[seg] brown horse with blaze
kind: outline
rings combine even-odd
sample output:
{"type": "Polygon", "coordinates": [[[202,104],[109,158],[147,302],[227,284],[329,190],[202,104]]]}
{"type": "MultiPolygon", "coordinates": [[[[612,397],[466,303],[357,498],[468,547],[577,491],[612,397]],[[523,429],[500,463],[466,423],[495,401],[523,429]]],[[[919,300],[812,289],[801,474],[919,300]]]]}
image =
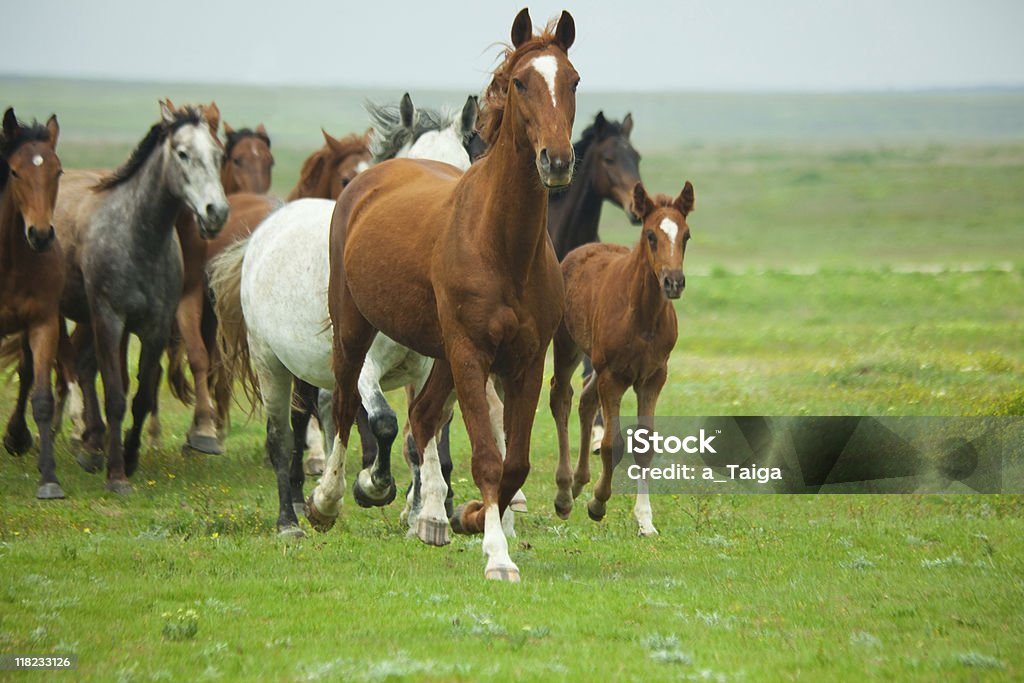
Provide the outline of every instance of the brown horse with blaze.
{"type": "Polygon", "coordinates": [[[3,442],[11,454],[22,454],[32,446],[33,438],[24,420],[24,405],[31,386],[33,415],[40,433],[39,469],[41,477],[36,498],[45,499],[64,498],[64,493],[56,477],[52,438],[54,402],[49,378],[55,365],[62,323],[59,308],[65,281],[61,249],[55,241],[53,218],[62,166],[55,152],[60,128],[54,115],[44,125],[21,125],[10,107],[4,114],[0,139],[0,336],[22,333],[22,344],[11,357],[19,359],[19,405],[7,426],[3,442]]]}
{"type": "MultiPolygon", "coordinates": [[[[611,491],[613,449],[618,432],[621,397],[630,386],[636,394],[641,425],[651,426],[659,394],[666,380],[668,360],[678,335],[677,317],[671,300],[679,298],[685,286],[683,263],[690,230],[685,220],[694,207],[694,191],[689,181],[676,199],[664,194],[651,199],[640,182],[634,188],[633,212],[643,223],[641,239],[632,250],[616,245],[591,243],[569,252],[562,264],[566,295],[566,314],[554,338],[554,375],[551,382],[550,405],[558,433],[559,455],[555,509],[560,518],[567,518],[580,491],[589,481],[590,435],[599,403],[608,425],[601,444],[602,472],[587,510],[592,520],[602,520],[611,491]],[[569,464],[568,418],[572,399],[571,379],[584,354],[591,356],[594,370],[583,390],[579,406],[581,433],[579,460],[574,473],[569,464]]],[[[634,512],[641,535],[655,535],[646,481],[640,479],[634,512]]],[[[634,454],[640,467],[649,466],[651,455],[634,454]]]]}
{"type": "Polygon", "coordinates": [[[378,331],[419,353],[436,359],[426,385],[410,406],[413,437],[421,459],[423,503],[417,523],[417,536],[430,545],[448,544],[449,521],[444,510],[445,487],[438,458],[437,435],[457,396],[472,446],[472,473],[483,499],[457,508],[451,521],[456,532],[484,533],[485,577],[516,582],[520,572],[510,557],[500,518],[528,475],[530,438],[542,381],[546,349],[562,316],[563,286],[547,230],[548,189],[570,184],[574,163],[571,139],[578,75],[566,55],[575,38],[574,20],[567,12],[536,37],[527,9],[516,16],[511,32],[512,42],[485,93],[480,129],[491,150],[464,174],[444,163],[400,158],[382,163],[357,176],[337,201],[331,227],[329,307],[334,331],[335,411],[339,433],[322,479],[308,500],[308,515],[317,530],[329,529],[339,513],[344,484],[344,456],[358,403],[357,382],[368,349],[378,331]],[[487,401],[486,383],[492,373],[500,379],[505,393],[504,426],[509,440],[503,465],[487,401]]]}

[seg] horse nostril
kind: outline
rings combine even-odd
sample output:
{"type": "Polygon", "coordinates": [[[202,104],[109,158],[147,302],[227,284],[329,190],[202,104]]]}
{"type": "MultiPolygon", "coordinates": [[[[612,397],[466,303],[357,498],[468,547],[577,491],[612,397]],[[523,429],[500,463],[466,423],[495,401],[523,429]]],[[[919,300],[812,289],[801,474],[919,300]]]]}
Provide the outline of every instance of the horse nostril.
{"type": "Polygon", "coordinates": [[[543,167],[550,167],[551,161],[546,147],[540,151],[539,158],[540,162],[543,167]]]}

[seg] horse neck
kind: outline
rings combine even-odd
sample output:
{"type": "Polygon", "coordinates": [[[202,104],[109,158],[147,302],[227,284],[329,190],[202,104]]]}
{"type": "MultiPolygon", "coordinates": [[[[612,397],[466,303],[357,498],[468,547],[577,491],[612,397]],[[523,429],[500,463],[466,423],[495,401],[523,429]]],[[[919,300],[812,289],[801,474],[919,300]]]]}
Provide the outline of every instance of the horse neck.
{"type": "Polygon", "coordinates": [[[513,111],[506,111],[495,145],[485,159],[476,166],[479,170],[478,183],[493,189],[490,202],[485,203],[485,214],[475,223],[485,229],[476,235],[484,245],[489,245],[493,251],[508,267],[517,282],[524,283],[534,262],[541,259],[548,240],[546,231],[548,203],[548,192],[538,178],[534,153],[524,130],[513,111]]]}
{"type": "Polygon", "coordinates": [[[166,147],[162,146],[153,152],[136,174],[122,185],[111,190],[106,205],[119,204],[123,218],[113,223],[127,234],[127,242],[149,251],[169,241],[173,232],[175,220],[184,203],[173,195],[166,181],[164,151],[166,147]]]}
{"type": "Polygon", "coordinates": [[[581,245],[597,241],[597,233],[602,207],[603,198],[595,189],[591,178],[594,167],[594,154],[587,154],[582,159],[567,192],[550,196],[548,227],[558,257],[561,261],[569,251],[581,245]]]}
{"type": "Polygon", "coordinates": [[[624,279],[628,284],[628,293],[633,329],[640,331],[652,331],[661,317],[670,306],[662,293],[661,285],[647,260],[644,246],[642,240],[627,257],[625,263],[626,275],[624,279]]]}

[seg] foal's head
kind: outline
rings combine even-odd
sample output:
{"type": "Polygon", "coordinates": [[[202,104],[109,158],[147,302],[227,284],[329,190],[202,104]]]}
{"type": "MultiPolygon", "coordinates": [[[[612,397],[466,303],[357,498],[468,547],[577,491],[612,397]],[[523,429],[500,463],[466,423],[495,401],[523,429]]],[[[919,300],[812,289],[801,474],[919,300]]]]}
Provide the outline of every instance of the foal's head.
{"type": "Polygon", "coordinates": [[[259,124],[255,130],[247,128],[236,130],[225,122],[224,127],[226,142],[222,173],[223,184],[227,193],[244,192],[264,194],[269,191],[271,184],[271,170],[274,164],[270,140],[263,123],[259,124]]]}
{"type": "Polygon", "coordinates": [[[205,239],[211,239],[219,233],[227,218],[229,209],[220,177],[220,172],[223,156],[223,148],[216,136],[216,126],[219,121],[219,114],[214,105],[207,107],[186,107],[176,108],[168,100],[161,102],[161,122],[164,138],[167,179],[171,192],[185,203],[198,219],[200,235],[205,239]]]}
{"type": "Polygon", "coordinates": [[[634,187],[632,212],[642,221],[643,229],[640,247],[644,251],[651,269],[667,298],[676,299],[680,297],[685,286],[683,267],[686,245],[690,238],[690,229],[686,222],[687,215],[694,209],[694,193],[692,184],[687,181],[678,197],[674,199],[667,195],[658,195],[651,199],[640,182],[634,187]]]}
{"type": "Polygon", "coordinates": [[[569,60],[567,53],[575,38],[575,24],[571,15],[564,10],[554,29],[547,28],[538,36],[533,35],[532,23],[527,9],[523,9],[515,18],[511,31],[512,47],[506,51],[503,63],[495,70],[493,80],[486,90],[481,129],[485,141],[493,147],[505,116],[512,116],[517,126],[513,131],[513,142],[518,145],[527,145],[532,149],[541,183],[550,188],[567,186],[571,181],[574,168],[574,154],[571,142],[571,132],[575,114],[575,94],[580,77],[569,60]]]}
{"type": "Polygon", "coordinates": [[[35,251],[41,252],[47,250],[54,241],[55,233],[52,221],[62,167],[55,151],[59,130],[56,116],[51,116],[44,127],[37,124],[26,126],[19,123],[12,108],[7,108],[3,118],[3,132],[0,136],[0,193],[7,187],[11,193],[16,210],[21,214],[25,225],[25,237],[30,247],[35,251]]]}

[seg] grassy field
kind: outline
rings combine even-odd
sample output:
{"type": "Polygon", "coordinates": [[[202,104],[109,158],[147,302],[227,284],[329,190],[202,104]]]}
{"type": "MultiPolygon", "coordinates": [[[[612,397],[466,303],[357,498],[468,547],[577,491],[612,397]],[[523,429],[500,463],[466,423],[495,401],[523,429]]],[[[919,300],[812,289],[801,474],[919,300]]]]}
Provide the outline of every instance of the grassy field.
{"type": "MultiPolygon", "coordinates": [[[[483,582],[480,539],[457,537],[447,549],[428,548],[405,536],[396,507],[365,511],[346,501],[342,519],[331,533],[288,544],[275,538],[276,489],[263,459],[260,418],[245,423],[237,413],[226,457],[189,457],[178,450],[190,413],[163,392],[164,444],[145,451],[128,500],[102,493],[102,480],[76,468],[65,436],[58,440],[58,472],[69,499],[45,504],[35,501],[35,461],[0,457],[0,653],[77,653],[79,678],[91,680],[265,679],[274,680],[1017,680],[1024,671],[1024,496],[654,496],[655,539],[636,538],[631,496],[613,496],[605,522],[594,524],[578,506],[567,523],[552,514],[555,437],[544,391],[533,437],[532,472],[525,488],[532,512],[520,518],[512,554],[524,577],[519,586],[483,582]]],[[[644,180],[656,191],[675,191],[689,178],[698,191],[678,342],[658,412],[665,415],[980,415],[1024,413],[1024,138],[1018,130],[1024,99],[1013,94],[966,96],[698,97],[693,131],[672,135],[669,111],[688,97],[611,97],[610,116],[634,109],[644,180]],[[744,111],[774,111],[759,138],[744,111]],[[861,116],[822,120],[847,110],[861,116]]],[[[155,116],[155,97],[217,100],[232,126],[257,122],[258,90],[0,81],[21,115],[60,113],[64,166],[118,164],[155,116]],[[100,115],[121,101],[114,123],[100,115]]],[[[264,117],[276,144],[275,191],[285,192],[323,124],[334,134],[361,129],[356,96],[318,92],[268,96],[274,112],[264,117]],[[315,119],[338,104],[338,126],[315,119]]],[[[453,428],[457,499],[473,497],[465,435],[453,428]]],[[[636,230],[609,208],[601,230],[606,240],[630,243],[636,230]]],[[[14,387],[0,381],[0,409],[10,410],[14,387]]]]}

